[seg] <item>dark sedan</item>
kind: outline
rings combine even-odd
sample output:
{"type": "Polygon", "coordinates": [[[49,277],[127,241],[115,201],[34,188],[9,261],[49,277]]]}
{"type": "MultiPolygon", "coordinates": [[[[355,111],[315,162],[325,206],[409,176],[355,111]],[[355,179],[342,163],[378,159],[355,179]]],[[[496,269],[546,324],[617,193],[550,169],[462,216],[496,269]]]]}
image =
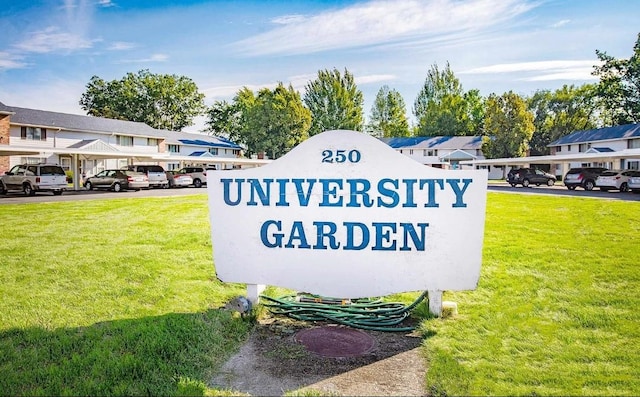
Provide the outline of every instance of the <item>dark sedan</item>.
{"type": "Polygon", "coordinates": [[[513,188],[520,184],[524,187],[528,187],[532,184],[539,186],[543,184],[550,186],[553,186],[556,181],[556,177],[553,175],[538,169],[530,168],[521,168],[517,169],[512,169],[507,176],[507,181],[513,188]]]}
{"type": "Polygon", "coordinates": [[[113,169],[108,169],[88,178],[84,181],[84,185],[87,190],[100,189],[107,189],[116,192],[124,190],[137,190],[149,188],[149,184],[148,177],[143,173],[133,171],[113,169]]]}

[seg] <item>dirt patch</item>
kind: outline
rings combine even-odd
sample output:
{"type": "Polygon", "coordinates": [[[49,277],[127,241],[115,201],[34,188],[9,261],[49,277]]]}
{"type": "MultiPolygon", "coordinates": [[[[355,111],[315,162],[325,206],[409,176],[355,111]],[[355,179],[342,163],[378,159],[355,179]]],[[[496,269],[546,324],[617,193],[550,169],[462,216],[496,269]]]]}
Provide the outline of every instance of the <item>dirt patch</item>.
{"type": "Polygon", "coordinates": [[[425,372],[424,361],[419,348],[423,339],[416,333],[407,333],[364,331],[375,341],[374,346],[362,355],[350,357],[327,357],[308,351],[306,347],[296,340],[295,336],[300,330],[327,325],[323,323],[312,324],[279,317],[260,321],[245,344],[223,367],[210,383],[211,387],[226,389],[255,396],[281,396],[285,393],[302,389],[316,390],[315,394],[341,396],[419,396],[426,395],[424,387],[425,372]]]}

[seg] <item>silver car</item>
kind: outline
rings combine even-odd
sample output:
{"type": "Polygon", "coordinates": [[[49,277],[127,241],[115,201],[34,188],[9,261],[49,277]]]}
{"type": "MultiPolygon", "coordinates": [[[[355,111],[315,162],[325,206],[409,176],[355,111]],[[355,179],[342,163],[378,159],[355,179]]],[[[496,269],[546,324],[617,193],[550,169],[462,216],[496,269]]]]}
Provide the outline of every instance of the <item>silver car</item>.
{"type": "Polygon", "coordinates": [[[640,170],[636,170],[631,172],[629,176],[628,183],[627,181],[629,190],[633,192],[634,193],[640,193],[640,170]]]}
{"type": "Polygon", "coordinates": [[[84,181],[84,185],[87,190],[100,189],[107,189],[115,192],[119,192],[123,190],[133,190],[138,191],[141,189],[149,189],[149,181],[147,175],[143,173],[128,170],[108,169],[88,178],[84,181]]]}
{"type": "Polygon", "coordinates": [[[622,192],[626,192],[629,190],[628,181],[631,173],[636,172],[633,170],[608,170],[599,175],[596,181],[596,185],[603,191],[614,190],[612,189],[618,190],[622,192]]]}

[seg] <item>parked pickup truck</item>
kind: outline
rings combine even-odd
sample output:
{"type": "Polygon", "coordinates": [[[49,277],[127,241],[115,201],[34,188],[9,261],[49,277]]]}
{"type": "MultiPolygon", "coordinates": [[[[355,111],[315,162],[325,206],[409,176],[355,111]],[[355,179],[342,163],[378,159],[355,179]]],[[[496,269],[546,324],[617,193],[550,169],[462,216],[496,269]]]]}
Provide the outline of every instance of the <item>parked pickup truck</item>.
{"type": "Polygon", "coordinates": [[[23,164],[14,166],[0,178],[0,194],[5,194],[9,191],[15,190],[24,192],[25,195],[32,196],[39,192],[51,192],[55,195],[61,195],[67,188],[67,178],[64,170],[60,165],[40,163],[41,164],[23,164]]]}

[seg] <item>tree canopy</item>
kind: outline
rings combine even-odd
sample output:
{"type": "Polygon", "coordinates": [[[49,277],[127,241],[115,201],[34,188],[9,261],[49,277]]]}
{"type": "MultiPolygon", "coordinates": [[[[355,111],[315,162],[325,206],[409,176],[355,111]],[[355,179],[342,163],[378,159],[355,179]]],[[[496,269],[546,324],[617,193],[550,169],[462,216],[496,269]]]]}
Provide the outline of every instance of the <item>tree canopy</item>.
{"type": "Polygon", "coordinates": [[[205,108],[204,103],[204,94],[198,92],[198,88],[192,80],[183,76],[163,74],[153,74],[146,70],[141,70],[137,74],[129,73],[120,80],[113,80],[108,82],[97,76],[93,76],[87,85],[79,103],[88,115],[131,121],[142,122],[154,128],[178,131],[185,127],[192,125],[194,117],[200,115],[205,108]]]}
{"type": "Polygon", "coordinates": [[[633,49],[633,53],[631,57],[627,59],[617,59],[609,55],[605,51],[596,50],[596,55],[603,64],[594,68],[593,74],[599,77],[600,81],[597,87],[597,95],[603,101],[603,105],[606,110],[612,124],[619,125],[640,122],[640,33],[639,33],[633,49]]]}
{"type": "Polygon", "coordinates": [[[529,143],[534,131],[533,116],[527,109],[525,99],[510,91],[500,96],[492,93],[486,101],[486,113],[484,123],[484,132],[482,150],[486,158],[522,157],[526,155],[529,143]]]}
{"type": "Polygon", "coordinates": [[[305,88],[304,102],[311,113],[312,119],[309,134],[313,136],[326,130],[343,129],[362,131],[364,122],[363,113],[363,94],[357,87],[353,75],[345,68],[343,75],[335,68],[331,70],[320,70],[316,79],[308,83],[305,88]]]}
{"type": "Polygon", "coordinates": [[[598,124],[598,108],[594,85],[585,84],[579,87],[565,85],[560,89],[553,92],[549,90],[538,90],[527,101],[528,109],[533,113],[535,130],[530,142],[531,155],[544,155],[549,154],[548,144],[575,131],[595,128],[598,124]]]}
{"type": "Polygon", "coordinates": [[[459,81],[454,74],[448,62],[441,72],[436,64],[431,66],[424,83],[414,103],[413,113],[417,120],[415,135],[420,136],[436,136],[445,135],[450,136],[463,135],[476,135],[481,132],[483,115],[483,101],[478,91],[474,90],[465,93],[459,81]]]}
{"type": "Polygon", "coordinates": [[[271,158],[277,158],[285,154],[295,146],[309,137],[308,133],[311,121],[311,116],[309,110],[305,108],[298,92],[290,85],[286,87],[280,82],[274,90],[263,88],[255,96],[252,91],[245,87],[238,92],[231,103],[224,101],[214,103],[207,111],[209,118],[207,122],[208,131],[228,138],[245,147],[247,155],[264,152],[271,158]]]}
{"type": "Polygon", "coordinates": [[[370,121],[368,129],[374,136],[381,137],[406,137],[410,135],[409,124],[406,115],[406,106],[404,100],[399,92],[384,85],[378,92],[371,110],[370,121]]]}

